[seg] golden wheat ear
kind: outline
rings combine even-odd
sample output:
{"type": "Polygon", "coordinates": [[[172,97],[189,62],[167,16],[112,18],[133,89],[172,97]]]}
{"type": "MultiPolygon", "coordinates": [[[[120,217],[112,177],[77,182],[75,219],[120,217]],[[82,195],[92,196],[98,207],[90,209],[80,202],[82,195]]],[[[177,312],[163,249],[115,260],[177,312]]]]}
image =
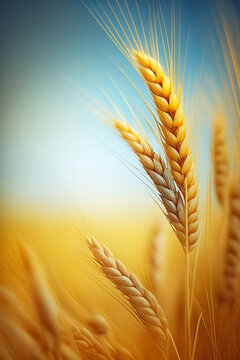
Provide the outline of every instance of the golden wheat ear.
{"type": "Polygon", "coordinates": [[[185,211],[182,196],[176,188],[172,175],[161,156],[155,153],[151,145],[147,139],[142,136],[126,122],[121,122],[116,119],[111,117],[112,123],[119,134],[128,144],[138,158],[142,166],[152,181],[158,192],[161,202],[166,210],[165,214],[176,235],[184,248],[186,245],[185,236],[186,232],[185,223],[185,211]]]}
{"type": "Polygon", "coordinates": [[[158,115],[159,120],[157,123],[168,162],[170,165],[172,174],[177,185],[187,202],[186,206],[188,215],[188,242],[190,250],[197,244],[200,235],[199,222],[199,207],[198,184],[195,174],[193,159],[190,150],[190,144],[187,135],[187,130],[184,118],[182,105],[173,91],[170,79],[165,73],[161,65],[147,54],[135,51],[134,53],[144,80],[148,86],[154,101],[158,115]]]}
{"type": "Polygon", "coordinates": [[[69,316],[64,316],[63,321],[65,325],[64,327],[66,334],[66,338],[67,340],[70,332],[78,350],[83,357],[88,359],[92,359],[107,360],[111,358],[109,351],[97,338],[93,333],[81,325],[77,325],[69,316]]]}
{"type": "Polygon", "coordinates": [[[29,278],[31,289],[32,296],[34,301],[37,312],[38,317],[43,327],[52,338],[55,344],[55,348],[57,349],[57,347],[59,336],[59,311],[55,302],[50,292],[43,274],[43,272],[33,252],[30,247],[26,244],[20,244],[20,247],[23,261],[29,278]]]}
{"type": "Polygon", "coordinates": [[[227,144],[226,134],[226,130],[223,118],[219,115],[214,123],[213,134],[213,147],[212,151],[214,171],[214,177],[215,191],[219,202],[223,205],[225,202],[227,194],[227,190],[229,179],[229,159],[228,155],[229,151],[227,144]]]}
{"type": "Polygon", "coordinates": [[[155,228],[153,232],[150,240],[149,253],[149,277],[151,285],[155,295],[158,297],[162,288],[164,271],[165,250],[166,236],[166,228],[161,220],[159,225],[155,228]]]}
{"type": "Polygon", "coordinates": [[[5,287],[1,285],[0,286],[0,303],[2,308],[6,308],[7,311],[17,318],[27,332],[38,341],[41,341],[41,329],[38,324],[34,322],[32,318],[15,295],[15,294],[5,287]]]}
{"type": "Polygon", "coordinates": [[[138,279],[135,274],[129,273],[127,269],[122,262],[114,257],[106,246],[102,248],[96,240],[92,237],[87,239],[89,247],[98,263],[101,267],[104,274],[129,301],[132,307],[145,327],[157,340],[166,342],[168,335],[168,324],[164,312],[151,292],[144,288],[138,279]]]}
{"type": "Polygon", "coordinates": [[[240,236],[240,176],[234,179],[231,184],[229,194],[229,207],[228,230],[226,244],[224,266],[224,288],[222,296],[225,300],[232,301],[236,300],[238,287],[239,287],[239,272],[240,236]]]}

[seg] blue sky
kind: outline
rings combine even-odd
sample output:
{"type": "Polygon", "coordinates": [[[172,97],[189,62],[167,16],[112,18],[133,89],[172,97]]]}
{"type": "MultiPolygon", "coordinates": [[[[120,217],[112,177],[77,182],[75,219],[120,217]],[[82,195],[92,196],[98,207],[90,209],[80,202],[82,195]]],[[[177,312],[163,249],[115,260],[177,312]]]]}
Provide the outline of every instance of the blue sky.
{"type": "MultiPolygon", "coordinates": [[[[17,204],[65,206],[83,203],[85,208],[112,207],[117,203],[127,205],[129,195],[132,200],[147,203],[152,202],[145,187],[129,169],[136,171],[132,166],[137,166],[137,161],[122,141],[99,121],[86,103],[91,102],[88,94],[110,108],[110,104],[100,90],[99,85],[106,91],[124,114],[128,116],[129,112],[113,84],[107,75],[114,79],[136,110],[145,111],[142,103],[114,64],[118,64],[134,82],[144,95],[146,90],[141,80],[85,8],[80,1],[75,0],[7,1],[1,3],[1,31],[2,35],[1,50],[1,97],[2,103],[1,130],[1,187],[4,198],[8,203],[17,204]],[[127,160],[131,165],[124,166],[119,158],[127,160]]],[[[211,9],[215,8],[214,2],[181,1],[181,32],[182,46],[186,43],[187,34],[190,27],[190,39],[187,64],[187,81],[191,90],[204,62],[204,74],[209,74],[217,80],[217,74],[211,47],[209,32],[215,37],[211,22],[211,9]]],[[[170,1],[161,2],[168,26],[170,13],[170,1]]],[[[208,151],[207,129],[203,134],[202,155],[207,157],[208,151]]],[[[138,0],[143,19],[147,23],[147,2],[138,0]]],[[[235,5],[237,19],[239,19],[239,6],[235,5]]],[[[130,8],[134,11],[133,1],[129,1],[130,8]]]]}

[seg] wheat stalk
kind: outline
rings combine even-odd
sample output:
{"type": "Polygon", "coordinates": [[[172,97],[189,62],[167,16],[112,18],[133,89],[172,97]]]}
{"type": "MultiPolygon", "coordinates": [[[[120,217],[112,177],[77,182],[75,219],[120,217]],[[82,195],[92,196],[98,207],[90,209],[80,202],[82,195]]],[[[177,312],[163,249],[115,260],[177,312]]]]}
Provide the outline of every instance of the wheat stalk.
{"type": "Polygon", "coordinates": [[[213,138],[213,157],[214,173],[214,177],[215,189],[217,197],[220,203],[223,204],[225,200],[227,192],[226,192],[228,184],[229,171],[229,167],[228,148],[226,138],[226,131],[223,120],[220,114],[214,123],[213,138]]]}
{"type": "Polygon", "coordinates": [[[239,280],[238,278],[239,270],[239,259],[240,237],[240,177],[236,177],[232,183],[230,188],[229,197],[229,212],[228,227],[227,240],[225,252],[224,273],[225,287],[223,295],[224,298],[232,302],[234,299],[237,284],[239,280]]]}
{"type": "Polygon", "coordinates": [[[191,250],[198,242],[200,233],[199,226],[199,210],[198,187],[198,181],[196,180],[192,156],[190,150],[190,146],[188,138],[186,134],[187,132],[183,114],[183,109],[172,89],[169,77],[164,73],[163,69],[159,63],[145,53],[140,53],[135,51],[135,55],[140,67],[142,75],[149,88],[156,106],[157,113],[160,121],[157,122],[160,132],[163,144],[171,169],[172,174],[178,187],[181,191],[184,197],[187,197],[188,229],[188,243],[191,250]]]}
{"type": "Polygon", "coordinates": [[[155,153],[147,139],[144,138],[126,122],[122,122],[112,117],[113,124],[121,136],[128,144],[137,156],[142,166],[153,182],[159,194],[161,200],[166,210],[166,215],[168,220],[175,232],[183,247],[186,247],[185,234],[185,215],[183,199],[182,198],[174,183],[170,170],[169,170],[161,157],[155,153]]]}
{"type": "Polygon", "coordinates": [[[109,249],[105,246],[102,248],[94,238],[89,238],[88,243],[89,247],[93,254],[96,260],[100,265],[107,278],[110,279],[120,292],[126,296],[139,318],[148,331],[157,339],[161,341],[166,341],[167,337],[168,325],[165,315],[161,307],[152,293],[144,288],[138,279],[135,274],[129,273],[124,264],[113,256],[109,249]]]}

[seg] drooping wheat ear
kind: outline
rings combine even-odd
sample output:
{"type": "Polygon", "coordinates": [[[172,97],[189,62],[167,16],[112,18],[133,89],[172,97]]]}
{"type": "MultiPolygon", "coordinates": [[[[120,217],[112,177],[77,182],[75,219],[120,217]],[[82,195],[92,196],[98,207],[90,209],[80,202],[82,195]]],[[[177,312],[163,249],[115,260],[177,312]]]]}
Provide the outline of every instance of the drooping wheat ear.
{"type": "Polygon", "coordinates": [[[149,274],[150,282],[156,296],[159,295],[161,288],[163,278],[164,264],[165,254],[164,247],[165,249],[166,230],[162,222],[157,228],[155,228],[151,238],[150,244],[149,255],[149,274]]]}
{"type": "Polygon", "coordinates": [[[113,123],[122,138],[126,141],[137,156],[142,166],[153,182],[159,194],[161,200],[166,210],[166,214],[169,221],[183,247],[185,247],[185,217],[184,204],[181,195],[174,184],[174,180],[170,171],[166,166],[166,165],[161,157],[155,153],[147,139],[144,138],[126,122],[121,122],[114,118],[112,118],[113,123]]]}
{"type": "Polygon", "coordinates": [[[103,316],[97,313],[95,315],[94,313],[88,321],[88,324],[92,331],[97,335],[106,335],[109,331],[109,325],[106,320],[103,316]]]}
{"type": "Polygon", "coordinates": [[[107,278],[111,280],[116,287],[129,301],[141,321],[147,330],[159,341],[166,341],[167,337],[168,324],[164,313],[161,307],[152,293],[144,288],[138,279],[135,274],[129,273],[124,264],[113,256],[109,249],[105,246],[102,248],[94,238],[88,238],[88,245],[94,256],[96,261],[98,262],[107,278]]]}
{"type": "Polygon", "coordinates": [[[109,353],[100,341],[94,335],[94,334],[87,329],[82,326],[78,326],[70,317],[66,316],[65,315],[64,319],[66,323],[69,330],[70,331],[66,333],[66,339],[64,340],[68,341],[69,332],[71,333],[73,337],[79,351],[82,355],[87,357],[87,359],[97,359],[102,360],[111,359],[111,357],[109,353]]]}
{"type": "Polygon", "coordinates": [[[224,298],[230,301],[233,301],[236,294],[237,287],[239,279],[239,271],[240,235],[240,177],[236,177],[232,183],[230,187],[229,198],[229,211],[228,230],[226,247],[225,254],[224,273],[225,287],[223,295],[224,298]]]}
{"type": "Polygon", "coordinates": [[[57,341],[59,336],[58,309],[45,281],[42,270],[39,265],[37,260],[29,246],[21,244],[21,250],[22,256],[26,270],[27,270],[30,282],[33,299],[36,306],[37,313],[40,321],[43,326],[52,336],[54,341],[57,341]]]}
{"type": "Polygon", "coordinates": [[[88,324],[95,335],[108,336],[104,338],[104,344],[114,360],[133,360],[134,358],[133,356],[128,349],[127,349],[122,345],[116,342],[112,334],[112,340],[110,343],[108,335],[110,334],[110,327],[106,319],[101,315],[97,313],[96,313],[92,315],[93,316],[89,319],[88,324]]]}
{"type": "Polygon", "coordinates": [[[214,125],[213,134],[213,157],[214,173],[214,177],[215,189],[217,197],[220,203],[223,204],[226,198],[229,174],[229,166],[228,149],[226,137],[226,131],[223,120],[220,115],[215,121],[214,125]]]}
{"type": "Polygon", "coordinates": [[[183,109],[172,89],[170,80],[159,63],[145,53],[134,52],[139,65],[143,77],[148,86],[154,100],[159,119],[158,125],[166,155],[171,168],[172,174],[178,187],[181,191],[185,199],[185,189],[187,189],[188,228],[188,241],[191,248],[197,244],[200,235],[199,224],[199,209],[198,186],[198,182],[196,178],[192,156],[190,150],[190,144],[187,135],[187,131],[183,113],[183,109]]]}
{"type": "Polygon", "coordinates": [[[10,319],[4,312],[0,311],[0,328],[1,334],[9,346],[12,351],[15,354],[14,359],[39,360],[46,360],[46,357],[41,348],[35,340],[17,324],[10,319]]]}

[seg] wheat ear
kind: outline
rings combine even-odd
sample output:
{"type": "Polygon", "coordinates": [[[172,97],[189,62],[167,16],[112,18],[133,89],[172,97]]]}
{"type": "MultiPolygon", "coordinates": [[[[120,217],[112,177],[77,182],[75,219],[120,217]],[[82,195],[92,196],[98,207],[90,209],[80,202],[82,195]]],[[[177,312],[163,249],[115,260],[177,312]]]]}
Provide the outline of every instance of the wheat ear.
{"type": "Polygon", "coordinates": [[[229,170],[229,166],[228,149],[226,137],[226,131],[223,119],[219,115],[214,124],[213,135],[213,157],[214,173],[214,177],[215,189],[217,197],[220,203],[223,204],[225,200],[227,194],[226,190],[228,185],[229,170]]]}
{"type": "Polygon", "coordinates": [[[165,247],[166,231],[164,228],[163,224],[160,224],[154,231],[152,235],[150,243],[149,256],[149,274],[150,282],[155,294],[159,295],[161,287],[161,285],[163,277],[163,273],[165,253],[164,248],[165,247]]]}
{"type": "Polygon", "coordinates": [[[113,123],[120,135],[128,144],[135,153],[144,169],[153,182],[159,194],[161,200],[166,210],[166,215],[168,220],[175,232],[183,247],[185,247],[185,215],[183,199],[182,198],[174,183],[170,170],[166,166],[162,158],[156,154],[147,139],[141,136],[126,122],[121,122],[114,118],[112,118],[113,123]]]}
{"type": "MultiPolygon", "coordinates": [[[[106,339],[108,338],[104,338],[104,341],[105,345],[109,351],[113,359],[118,360],[133,360],[134,358],[130,351],[120,344],[115,341],[113,338],[113,343],[111,343],[106,339]]],[[[110,332],[110,327],[108,323],[104,317],[99,314],[95,314],[89,319],[88,324],[94,334],[99,335],[105,336],[109,334],[110,332]]]]}
{"type": "Polygon", "coordinates": [[[69,329],[68,333],[65,328],[66,337],[65,338],[68,342],[68,338],[69,332],[71,333],[76,343],[77,347],[81,354],[82,354],[88,357],[86,358],[97,359],[102,360],[111,359],[111,357],[109,353],[105,348],[101,342],[87,329],[82,326],[78,326],[69,316],[65,316],[64,319],[68,329],[69,329]]]}
{"type": "Polygon", "coordinates": [[[29,246],[23,244],[21,247],[24,264],[29,276],[33,298],[36,306],[37,312],[39,319],[43,326],[52,336],[55,342],[57,342],[59,336],[58,309],[54,300],[48,288],[45,280],[43,274],[42,270],[29,246]]]}
{"type": "Polygon", "coordinates": [[[117,288],[129,301],[141,321],[146,328],[157,340],[166,341],[167,337],[168,324],[164,313],[161,307],[152,293],[144,288],[138,279],[135,274],[129,273],[124,264],[113,256],[109,249],[105,246],[102,248],[94,238],[88,238],[88,245],[94,256],[96,261],[98,262],[107,278],[110,279],[117,288]]]}
{"type": "Polygon", "coordinates": [[[172,89],[170,80],[159,63],[148,55],[144,53],[135,52],[136,58],[139,64],[142,75],[149,88],[156,106],[159,119],[158,126],[161,136],[163,145],[171,168],[172,174],[178,187],[185,198],[185,189],[187,189],[188,231],[188,243],[191,250],[198,242],[200,233],[199,226],[199,209],[198,186],[198,182],[195,176],[194,166],[192,156],[190,150],[190,144],[187,135],[187,131],[183,113],[183,109],[172,89]]]}
{"type": "Polygon", "coordinates": [[[7,308],[7,310],[11,312],[11,314],[15,315],[18,320],[20,321],[23,326],[33,337],[39,341],[40,341],[41,337],[41,331],[39,327],[28,314],[24,309],[22,305],[17,298],[10,290],[5,287],[1,285],[0,286],[0,300],[2,307],[4,304],[7,308]]]}
{"type": "Polygon", "coordinates": [[[229,211],[228,230],[226,247],[225,254],[224,272],[225,286],[223,297],[230,301],[234,300],[235,293],[237,284],[239,280],[238,276],[239,268],[239,259],[240,237],[240,177],[237,177],[232,183],[230,187],[229,200],[229,211]]]}

